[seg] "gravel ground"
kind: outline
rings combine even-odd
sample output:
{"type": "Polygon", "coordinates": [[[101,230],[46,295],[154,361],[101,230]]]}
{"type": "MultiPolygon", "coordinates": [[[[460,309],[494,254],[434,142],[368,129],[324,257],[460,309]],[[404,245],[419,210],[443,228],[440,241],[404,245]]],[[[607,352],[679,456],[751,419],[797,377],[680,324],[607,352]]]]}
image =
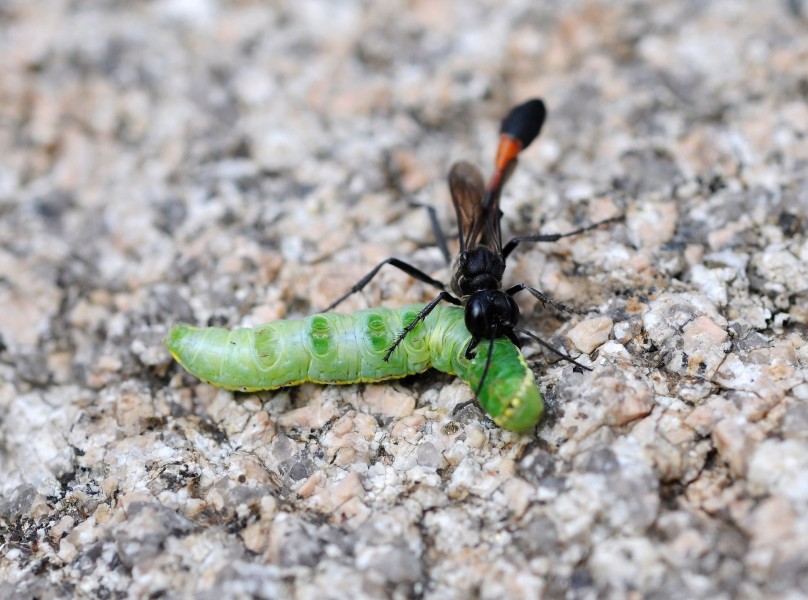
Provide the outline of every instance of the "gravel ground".
{"type": "MultiPolygon", "coordinates": [[[[808,58],[808,6],[803,2],[550,1],[234,2],[199,0],[73,2],[2,0],[0,7],[0,597],[394,598],[803,597],[808,593],[808,58]],[[444,178],[453,160],[468,159],[490,170],[499,120],[514,103],[543,96],[550,112],[542,137],[526,152],[503,200],[505,235],[564,231],[621,213],[625,221],[562,242],[521,249],[510,259],[506,283],[527,282],[585,313],[570,316],[520,298],[524,325],[595,369],[582,373],[531,345],[523,349],[545,395],[547,415],[530,436],[501,431],[474,405],[454,410],[473,395],[461,382],[435,371],[384,384],[302,387],[250,395],[225,392],[200,383],[176,366],[160,342],[171,322],[234,326],[312,314],[328,304],[379,261],[391,255],[408,259],[440,279],[450,275],[433,240],[427,213],[410,202],[431,203],[447,230],[455,225],[444,178]]],[[[429,299],[433,292],[391,268],[343,307],[399,306],[429,299]]]]}

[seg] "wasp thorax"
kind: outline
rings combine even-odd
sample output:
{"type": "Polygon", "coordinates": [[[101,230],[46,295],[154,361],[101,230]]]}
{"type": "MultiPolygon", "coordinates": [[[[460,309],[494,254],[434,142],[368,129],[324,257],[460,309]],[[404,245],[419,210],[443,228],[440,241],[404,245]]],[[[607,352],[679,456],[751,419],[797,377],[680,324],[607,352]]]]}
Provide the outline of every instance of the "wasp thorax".
{"type": "Polygon", "coordinates": [[[458,259],[453,280],[453,287],[458,295],[467,296],[483,290],[496,290],[500,288],[505,268],[505,262],[501,254],[496,253],[485,247],[480,246],[472,250],[461,253],[458,259]]]}

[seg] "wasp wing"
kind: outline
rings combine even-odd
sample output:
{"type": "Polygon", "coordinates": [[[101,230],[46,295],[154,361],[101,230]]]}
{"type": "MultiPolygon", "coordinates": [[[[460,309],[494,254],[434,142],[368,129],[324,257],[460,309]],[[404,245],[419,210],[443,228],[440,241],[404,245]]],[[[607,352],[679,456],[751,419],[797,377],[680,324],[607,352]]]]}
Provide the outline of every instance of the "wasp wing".
{"type": "Polygon", "coordinates": [[[485,191],[485,183],[482,175],[478,168],[467,162],[461,161],[454,164],[450,171],[448,179],[450,191],[457,218],[461,252],[474,247],[479,243],[483,228],[484,214],[482,201],[485,191]]]}
{"type": "Polygon", "coordinates": [[[461,251],[483,245],[496,252],[502,251],[499,200],[504,186],[517,164],[517,155],[533,141],[540,132],[546,116],[546,108],[540,99],[532,99],[512,109],[502,122],[500,130],[500,140],[493,174],[487,186],[479,170],[468,162],[460,161],[453,166],[449,175],[449,186],[457,217],[461,251]]]}

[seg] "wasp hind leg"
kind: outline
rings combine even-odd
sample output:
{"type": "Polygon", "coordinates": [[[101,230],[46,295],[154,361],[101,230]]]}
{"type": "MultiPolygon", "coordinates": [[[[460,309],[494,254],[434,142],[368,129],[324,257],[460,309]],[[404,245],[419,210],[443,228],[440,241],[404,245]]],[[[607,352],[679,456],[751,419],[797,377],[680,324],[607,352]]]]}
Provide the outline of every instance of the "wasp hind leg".
{"type": "Polygon", "coordinates": [[[532,339],[542,346],[558,356],[562,359],[580,368],[591,372],[593,369],[582,364],[577,361],[570,356],[552,346],[552,345],[540,338],[536,335],[529,331],[521,328],[516,328],[516,330],[532,339]]]}
{"type": "Polygon", "coordinates": [[[578,310],[567,306],[554,300],[542,292],[524,283],[520,283],[509,288],[505,291],[508,295],[512,296],[521,291],[525,290],[532,294],[536,298],[544,304],[548,304],[563,312],[566,312],[572,314],[585,314],[578,310]]]}
{"type": "Polygon", "coordinates": [[[323,312],[327,312],[332,310],[350,296],[362,290],[376,275],[385,264],[389,264],[399,269],[414,278],[422,282],[432,286],[442,291],[445,290],[445,283],[434,279],[416,267],[406,262],[396,258],[391,257],[381,262],[366,275],[361,279],[346,293],[339,298],[326,308],[323,312]]]}
{"type": "Polygon", "coordinates": [[[447,265],[451,265],[451,256],[448,247],[446,235],[442,228],[435,209],[433,206],[415,201],[411,201],[409,206],[416,208],[423,208],[427,210],[436,243],[442,254],[447,265]]]}
{"type": "Polygon", "coordinates": [[[553,234],[537,234],[514,237],[505,244],[502,253],[506,259],[511,253],[520,243],[527,242],[554,242],[564,238],[581,234],[592,230],[607,224],[621,221],[625,219],[625,214],[602,220],[587,226],[563,233],[553,234]]]}
{"type": "Polygon", "coordinates": [[[478,337],[473,336],[470,340],[466,348],[464,355],[467,360],[472,360],[476,356],[476,352],[474,350],[482,339],[478,337]]]}

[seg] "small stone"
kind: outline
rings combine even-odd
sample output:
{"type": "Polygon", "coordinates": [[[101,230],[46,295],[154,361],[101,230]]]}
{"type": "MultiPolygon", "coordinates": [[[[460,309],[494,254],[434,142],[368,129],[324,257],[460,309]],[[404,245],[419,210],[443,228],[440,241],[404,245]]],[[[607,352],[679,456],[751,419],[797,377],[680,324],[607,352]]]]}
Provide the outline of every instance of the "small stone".
{"type": "Polygon", "coordinates": [[[61,539],[66,536],[68,532],[72,530],[75,525],[75,519],[71,516],[65,515],[49,530],[48,534],[52,540],[57,542],[61,539]]]}
{"type": "Polygon", "coordinates": [[[686,419],[685,422],[688,426],[693,428],[699,435],[708,435],[711,430],[714,423],[713,413],[707,406],[699,406],[694,409],[686,419]]]}
{"type": "Polygon", "coordinates": [[[642,589],[648,589],[660,580],[664,572],[663,564],[658,560],[658,550],[649,539],[641,538],[627,538],[617,537],[610,540],[605,540],[597,545],[590,559],[590,563],[594,577],[600,583],[626,592],[636,585],[642,589]]]}
{"type": "MultiPolygon", "coordinates": [[[[709,378],[714,375],[730,348],[729,336],[726,330],[720,327],[713,321],[704,315],[695,319],[684,327],[682,339],[684,355],[688,361],[686,373],[692,376],[698,375],[709,378]]],[[[671,370],[678,370],[678,366],[671,370]]]]}
{"type": "Polygon", "coordinates": [[[654,404],[654,397],[650,388],[642,381],[625,373],[614,377],[603,376],[596,380],[593,395],[601,399],[605,408],[605,421],[614,425],[624,425],[650,413],[654,404]]]}
{"type": "Polygon", "coordinates": [[[58,554],[59,558],[67,563],[71,562],[75,559],[78,554],[78,550],[75,545],[66,539],[62,539],[59,545],[59,549],[58,554]]]}
{"type": "Polygon", "coordinates": [[[525,513],[530,505],[534,488],[523,479],[515,477],[505,482],[502,489],[506,502],[507,507],[511,510],[517,519],[522,517],[525,513]]]}
{"type": "Polygon", "coordinates": [[[678,218],[677,204],[673,202],[658,202],[656,203],[642,203],[633,205],[628,215],[627,222],[628,229],[636,246],[641,247],[658,247],[671,239],[675,231],[678,218]]]}
{"type": "Polygon", "coordinates": [[[741,417],[735,418],[725,418],[718,423],[713,430],[712,435],[718,453],[727,463],[734,474],[741,476],[745,475],[747,467],[753,448],[754,440],[745,422],[741,417]]]}
{"type": "Polygon", "coordinates": [[[611,318],[604,316],[584,320],[568,332],[567,336],[576,347],[580,351],[585,354],[589,354],[609,339],[613,324],[611,318]]]}
{"type": "Polygon", "coordinates": [[[248,525],[242,530],[241,535],[245,547],[249,550],[256,553],[261,553],[267,548],[269,543],[270,527],[268,524],[261,521],[257,521],[248,525]]]}
{"type": "Polygon", "coordinates": [[[698,316],[707,316],[720,328],[726,327],[726,319],[722,317],[715,307],[706,297],[697,294],[681,293],[663,293],[649,305],[648,309],[643,315],[643,325],[648,336],[658,347],[664,348],[673,347],[683,328],[698,316]]]}
{"type": "Polygon", "coordinates": [[[419,558],[407,547],[385,545],[378,547],[371,547],[357,556],[357,566],[364,572],[373,572],[383,574],[385,580],[391,584],[414,583],[422,577],[422,567],[419,558]]]}
{"type": "Polygon", "coordinates": [[[477,423],[470,423],[463,426],[466,434],[469,447],[477,449],[481,449],[485,444],[487,439],[484,431],[477,423]]]}
{"type": "Polygon", "coordinates": [[[719,306],[725,306],[728,301],[728,297],[726,287],[726,280],[734,278],[736,273],[731,269],[709,269],[700,264],[691,267],[691,281],[696,286],[714,303],[719,306]]]}
{"type": "Polygon", "coordinates": [[[620,343],[616,341],[607,341],[599,347],[599,357],[607,356],[612,358],[612,360],[621,361],[630,360],[631,356],[627,349],[620,343]]]}
{"type": "Polygon", "coordinates": [[[762,442],[754,451],[749,461],[749,481],[756,494],[776,494],[801,503],[808,502],[808,448],[808,442],[797,440],[783,440],[769,439],[762,442]]]}
{"type": "Polygon", "coordinates": [[[520,570],[511,562],[501,558],[487,567],[483,581],[479,591],[479,599],[484,600],[495,600],[505,598],[540,598],[544,596],[545,582],[542,577],[539,577],[532,573],[520,570]]]}
{"type": "Polygon", "coordinates": [[[359,474],[352,471],[347,474],[342,480],[316,493],[312,497],[312,501],[316,504],[321,506],[328,512],[333,512],[341,505],[351,499],[363,497],[365,493],[359,474]]]}
{"type": "Polygon", "coordinates": [[[336,466],[344,468],[355,462],[357,457],[357,452],[355,448],[351,447],[338,448],[333,462],[336,466]]]}
{"type": "Polygon", "coordinates": [[[303,498],[306,498],[310,496],[320,487],[324,480],[322,473],[314,473],[306,479],[303,483],[297,490],[298,495],[303,498]]]}
{"type": "Polygon", "coordinates": [[[97,365],[96,365],[98,370],[104,372],[116,372],[120,370],[122,366],[122,362],[118,356],[105,355],[98,358],[97,365]]]}
{"type": "Polygon", "coordinates": [[[418,445],[416,452],[417,454],[417,461],[419,465],[437,469],[444,467],[446,463],[446,461],[440,451],[435,446],[433,443],[427,441],[418,445]]]}
{"type": "Polygon", "coordinates": [[[766,289],[770,291],[795,293],[808,288],[808,265],[787,249],[778,244],[773,244],[760,253],[753,254],[750,268],[765,280],[766,289]]]}
{"type": "Polygon", "coordinates": [[[324,400],[323,395],[319,394],[313,398],[305,405],[299,408],[283,413],[277,420],[280,425],[284,427],[303,427],[314,430],[321,428],[337,414],[337,407],[334,401],[328,400],[324,400]]]}
{"type": "Polygon", "coordinates": [[[390,437],[394,439],[399,438],[413,444],[423,437],[422,430],[427,419],[422,415],[411,415],[397,421],[390,432],[390,437]]]}
{"type": "Polygon", "coordinates": [[[622,344],[628,343],[633,337],[631,325],[628,321],[622,321],[614,324],[613,329],[613,333],[616,341],[622,344]]]}
{"type": "Polygon", "coordinates": [[[389,384],[367,386],[364,392],[357,399],[357,409],[372,415],[382,415],[395,418],[400,418],[412,415],[415,408],[415,399],[410,395],[402,393],[389,384]]]}
{"type": "Polygon", "coordinates": [[[153,402],[152,398],[147,395],[135,392],[127,393],[120,393],[119,389],[119,396],[115,405],[115,413],[119,427],[125,432],[129,434],[136,434],[142,431],[152,419],[156,419],[153,402]]]}

